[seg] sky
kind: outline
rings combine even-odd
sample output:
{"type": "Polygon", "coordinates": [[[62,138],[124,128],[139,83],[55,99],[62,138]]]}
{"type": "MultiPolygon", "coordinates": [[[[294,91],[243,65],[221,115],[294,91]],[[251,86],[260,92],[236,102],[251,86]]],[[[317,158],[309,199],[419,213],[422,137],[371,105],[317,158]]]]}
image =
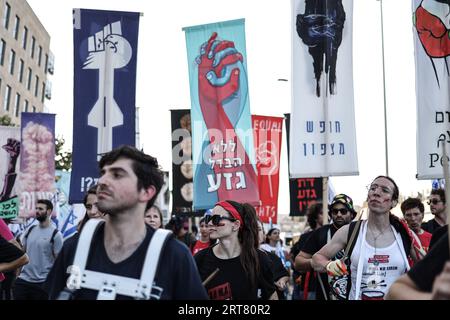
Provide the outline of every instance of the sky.
{"type": "MultiPolygon", "coordinates": [[[[56,113],[56,134],[65,138],[67,146],[71,149],[73,121],[73,48],[72,8],[82,8],[142,12],[139,31],[136,102],[139,113],[140,143],[146,152],[157,157],[164,170],[171,170],[171,138],[170,109],[181,109],[190,108],[190,97],[185,37],[182,27],[245,18],[250,108],[252,114],[282,117],[284,113],[291,113],[291,0],[263,0],[255,1],[229,0],[225,1],[209,0],[182,0],[160,1],[136,0],[66,0],[62,1],[46,0],[27,0],[51,37],[50,48],[55,56],[55,73],[50,78],[52,85],[52,100],[45,102],[49,112],[56,113]]],[[[345,193],[352,197],[356,205],[362,205],[367,195],[366,187],[375,177],[386,173],[385,158],[384,111],[380,8],[379,0],[355,0],[353,11],[353,66],[355,119],[359,172],[359,176],[331,177],[331,181],[336,193],[345,193]]],[[[414,196],[419,192],[429,192],[431,185],[430,179],[419,181],[415,178],[417,170],[416,159],[416,109],[412,9],[410,0],[383,0],[385,76],[389,166],[389,175],[397,182],[401,195],[414,196]]],[[[283,137],[280,172],[279,214],[289,214],[289,196],[286,141],[283,137]]]]}

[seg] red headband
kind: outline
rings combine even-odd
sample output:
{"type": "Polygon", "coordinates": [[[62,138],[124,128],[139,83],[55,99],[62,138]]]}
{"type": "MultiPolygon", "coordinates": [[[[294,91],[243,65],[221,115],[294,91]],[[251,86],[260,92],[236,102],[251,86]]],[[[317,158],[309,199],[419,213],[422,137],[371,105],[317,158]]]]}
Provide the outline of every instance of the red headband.
{"type": "Polygon", "coordinates": [[[216,202],[216,206],[220,206],[223,208],[233,216],[236,220],[240,221],[240,228],[242,228],[244,224],[241,216],[234,206],[229,203],[225,201],[221,201],[217,203],[216,202]]]}

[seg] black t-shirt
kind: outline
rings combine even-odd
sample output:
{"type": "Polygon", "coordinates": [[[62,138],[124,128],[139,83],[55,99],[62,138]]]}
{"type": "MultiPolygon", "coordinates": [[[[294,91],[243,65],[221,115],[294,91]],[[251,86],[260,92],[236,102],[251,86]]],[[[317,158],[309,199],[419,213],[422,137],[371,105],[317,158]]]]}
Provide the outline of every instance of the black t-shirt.
{"type": "MultiPolygon", "coordinates": [[[[337,230],[331,223],[327,225],[323,226],[313,232],[306,242],[302,250],[304,252],[308,254],[313,255],[320,250],[323,246],[327,244],[328,238],[328,233],[330,230],[330,239],[332,238],[337,230]]],[[[320,273],[320,275],[325,291],[328,297],[330,289],[328,281],[328,277],[326,273],[320,273]]],[[[319,283],[315,284],[316,292],[316,300],[325,300],[322,289],[319,283]]],[[[317,277],[313,280],[318,282],[317,277]]],[[[336,254],[338,258],[341,253],[336,254]]]]}
{"type": "MultiPolygon", "coordinates": [[[[291,255],[292,256],[294,261],[299,252],[303,250],[304,246],[311,235],[312,235],[313,231],[309,231],[301,235],[299,239],[293,246],[290,251],[291,255]]],[[[293,278],[295,282],[301,275],[302,282],[301,287],[301,291],[303,291],[304,286],[303,281],[305,281],[306,277],[306,273],[302,272],[300,272],[294,269],[294,264],[292,264],[293,272],[293,278]]],[[[315,281],[309,281],[308,284],[308,291],[310,292],[314,292],[315,290],[315,281]]]]}
{"type": "MultiPolygon", "coordinates": [[[[196,265],[188,248],[171,237],[166,243],[161,253],[159,265],[155,276],[152,294],[162,300],[170,299],[179,300],[207,299],[207,295],[202,285],[196,265]]],[[[104,225],[101,225],[95,233],[93,237],[86,267],[87,270],[95,271],[138,279],[140,278],[149,243],[155,231],[147,225],[147,232],[144,240],[130,257],[118,263],[113,263],[107,255],[104,243],[104,225]]],[[[68,276],[66,270],[73,262],[78,241],[78,236],[65,243],[47,279],[47,283],[50,299],[56,299],[65,286],[68,276]]],[[[95,300],[99,291],[87,289],[80,289],[75,292],[74,299],[95,300]]],[[[116,299],[133,299],[127,296],[117,295],[116,299]]]]}
{"type": "Polygon", "coordinates": [[[202,281],[209,277],[219,267],[219,272],[205,285],[210,299],[217,300],[255,300],[259,298],[267,299],[272,295],[275,290],[275,286],[273,280],[273,275],[270,267],[271,263],[268,257],[264,252],[257,250],[260,264],[260,272],[258,275],[258,288],[252,289],[250,282],[243,268],[240,260],[240,256],[229,259],[218,259],[213,252],[213,247],[209,247],[197,253],[194,257],[198,267],[202,281]],[[260,288],[260,296],[257,296],[260,288]]]}
{"type": "Polygon", "coordinates": [[[439,229],[442,226],[438,224],[435,219],[432,219],[426,222],[422,223],[421,228],[426,231],[432,234],[433,234],[435,230],[439,229]]]}
{"type": "Polygon", "coordinates": [[[449,259],[449,247],[448,232],[446,235],[441,237],[436,243],[434,247],[428,252],[422,260],[418,262],[408,271],[408,275],[420,290],[428,292],[431,292],[433,284],[435,277],[441,273],[443,269],[445,264],[449,259]]]}
{"type": "Polygon", "coordinates": [[[429,251],[435,245],[440,238],[442,236],[446,234],[448,230],[448,229],[447,225],[443,226],[442,226],[435,230],[434,231],[431,238],[429,245],[429,251]]]}
{"type": "Polygon", "coordinates": [[[1,236],[0,237],[0,263],[8,263],[16,260],[23,256],[25,253],[13,244],[9,242],[1,236]]]}

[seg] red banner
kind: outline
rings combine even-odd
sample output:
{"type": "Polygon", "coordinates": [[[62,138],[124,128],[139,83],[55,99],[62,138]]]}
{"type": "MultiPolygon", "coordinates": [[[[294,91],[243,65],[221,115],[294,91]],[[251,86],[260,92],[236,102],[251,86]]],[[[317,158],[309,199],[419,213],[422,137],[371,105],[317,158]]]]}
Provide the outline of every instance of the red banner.
{"type": "Polygon", "coordinates": [[[259,206],[255,206],[258,215],[262,222],[269,223],[271,218],[272,223],[277,224],[277,210],[279,183],[279,168],[280,162],[281,142],[283,118],[279,117],[273,117],[252,115],[252,123],[255,147],[255,155],[257,166],[259,195],[261,201],[259,206]]]}

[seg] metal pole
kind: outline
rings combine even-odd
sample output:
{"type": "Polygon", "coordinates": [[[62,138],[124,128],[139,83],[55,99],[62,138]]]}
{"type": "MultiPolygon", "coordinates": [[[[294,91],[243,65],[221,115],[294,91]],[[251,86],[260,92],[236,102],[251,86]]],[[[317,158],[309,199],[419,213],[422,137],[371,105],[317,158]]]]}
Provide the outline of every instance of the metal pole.
{"type": "Polygon", "coordinates": [[[383,86],[384,108],[384,116],[385,138],[385,154],[386,172],[386,176],[389,176],[388,155],[388,138],[387,118],[386,97],[385,71],[384,45],[384,40],[383,7],[383,0],[376,0],[380,2],[381,24],[381,32],[382,54],[382,60],[383,82],[383,86]]]}

